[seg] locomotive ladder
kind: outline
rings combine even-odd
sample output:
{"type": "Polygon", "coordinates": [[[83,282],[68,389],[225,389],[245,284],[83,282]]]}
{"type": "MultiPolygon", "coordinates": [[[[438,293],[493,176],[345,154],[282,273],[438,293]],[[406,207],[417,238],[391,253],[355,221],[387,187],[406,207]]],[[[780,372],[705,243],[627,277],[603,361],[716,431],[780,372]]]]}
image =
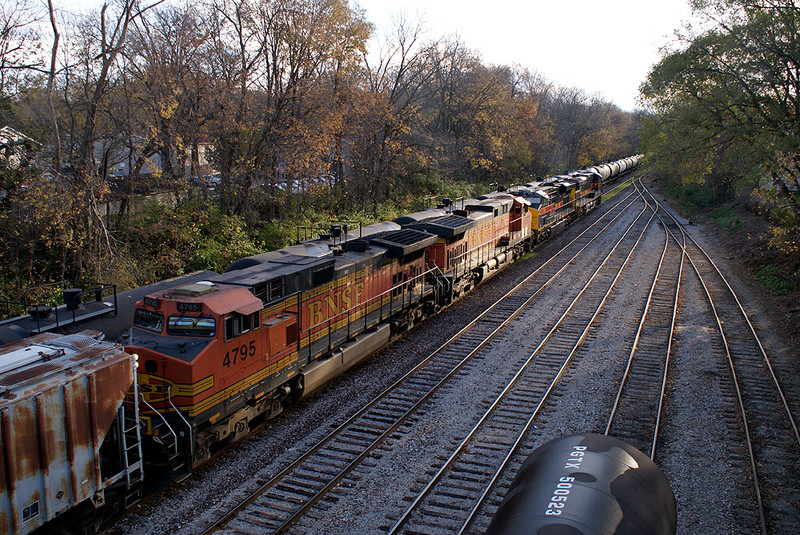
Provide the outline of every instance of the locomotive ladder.
{"type": "MultiPolygon", "coordinates": [[[[126,481],[126,490],[124,498],[124,505],[126,509],[142,498],[143,466],[141,444],[141,432],[139,424],[139,417],[138,404],[130,400],[122,403],[119,413],[121,429],[122,457],[124,465],[126,481]]],[[[133,387],[133,400],[138,399],[138,381],[134,376],[133,387]]]]}

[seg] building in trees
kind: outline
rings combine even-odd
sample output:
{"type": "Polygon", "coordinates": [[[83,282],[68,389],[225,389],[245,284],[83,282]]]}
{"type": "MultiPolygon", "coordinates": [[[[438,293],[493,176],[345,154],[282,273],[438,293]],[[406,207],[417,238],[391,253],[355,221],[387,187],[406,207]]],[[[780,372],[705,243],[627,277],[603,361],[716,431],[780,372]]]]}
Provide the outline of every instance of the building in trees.
{"type": "Polygon", "coordinates": [[[0,171],[23,168],[27,165],[30,160],[33,151],[38,143],[31,138],[19,132],[8,126],[0,127],[0,171]]]}

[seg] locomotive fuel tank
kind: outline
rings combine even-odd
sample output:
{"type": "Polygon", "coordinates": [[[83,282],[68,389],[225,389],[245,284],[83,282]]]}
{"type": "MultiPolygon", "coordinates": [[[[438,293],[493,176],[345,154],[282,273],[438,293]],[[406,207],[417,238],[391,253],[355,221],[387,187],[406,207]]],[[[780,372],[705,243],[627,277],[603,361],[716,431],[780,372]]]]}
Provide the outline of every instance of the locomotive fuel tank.
{"type": "Polygon", "coordinates": [[[533,452],[523,465],[491,522],[487,535],[640,535],[672,535],[676,534],[677,516],[675,498],[667,479],[655,464],[645,455],[635,448],[615,438],[597,434],[585,433],[556,439],[545,444],[533,452]]]}

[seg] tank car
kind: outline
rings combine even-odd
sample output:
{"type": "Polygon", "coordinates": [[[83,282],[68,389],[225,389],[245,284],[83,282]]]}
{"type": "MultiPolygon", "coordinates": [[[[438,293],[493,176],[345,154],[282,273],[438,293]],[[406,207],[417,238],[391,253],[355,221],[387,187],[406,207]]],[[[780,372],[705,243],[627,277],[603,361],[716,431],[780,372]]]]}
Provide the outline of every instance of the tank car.
{"type": "Polygon", "coordinates": [[[666,477],[648,457],[633,447],[613,437],[590,433],[585,433],[556,439],[545,444],[534,451],[523,464],[492,520],[486,535],[580,534],[585,535],[675,535],[677,527],[677,513],[674,495],[666,477]]]}
{"type": "Polygon", "coordinates": [[[101,341],[102,334],[95,331],[84,331],[78,334],[62,335],[44,332],[0,348],[0,447],[3,457],[0,467],[0,533],[28,534],[42,527],[43,532],[56,532],[70,524],[79,533],[94,532],[103,516],[129,506],[140,498],[143,479],[142,456],[136,399],[136,359],[118,345],[101,341]]]}
{"type": "Polygon", "coordinates": [[[629,172],[638,167],[642,157],[641,153],[629,157],[590,167],[579,172],[584,173],[588,173],[597,177],[601,186],[606,184],[618,178],[622,175],[629,172]]]}

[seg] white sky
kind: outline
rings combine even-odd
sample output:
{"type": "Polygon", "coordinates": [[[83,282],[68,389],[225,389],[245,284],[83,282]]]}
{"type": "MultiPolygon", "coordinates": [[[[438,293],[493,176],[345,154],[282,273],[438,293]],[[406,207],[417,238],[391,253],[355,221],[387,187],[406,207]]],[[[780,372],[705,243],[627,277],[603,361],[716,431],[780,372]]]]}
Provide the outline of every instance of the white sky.
{"type": "Polygon", "coordinates": [[[674,33],[692,14],[687,0],[661,0],[657,2],[637,0],[451,0],[351,0],[366,10],[368,19],[376,25],[378,32],[388,32],[392,27],[392,14],[403,13],[412,18],[421,17],[430,39],[456,35],[467,48],[478,53],[485,63],[500,65],[517,65],[539,73],[548,80],[562,86],[576,86],[593,95],[597,94],[626,110],[632,111],[637,105],[638,89],[652,66],[660,60],[659,49],[673,39],[674,33]]]}

